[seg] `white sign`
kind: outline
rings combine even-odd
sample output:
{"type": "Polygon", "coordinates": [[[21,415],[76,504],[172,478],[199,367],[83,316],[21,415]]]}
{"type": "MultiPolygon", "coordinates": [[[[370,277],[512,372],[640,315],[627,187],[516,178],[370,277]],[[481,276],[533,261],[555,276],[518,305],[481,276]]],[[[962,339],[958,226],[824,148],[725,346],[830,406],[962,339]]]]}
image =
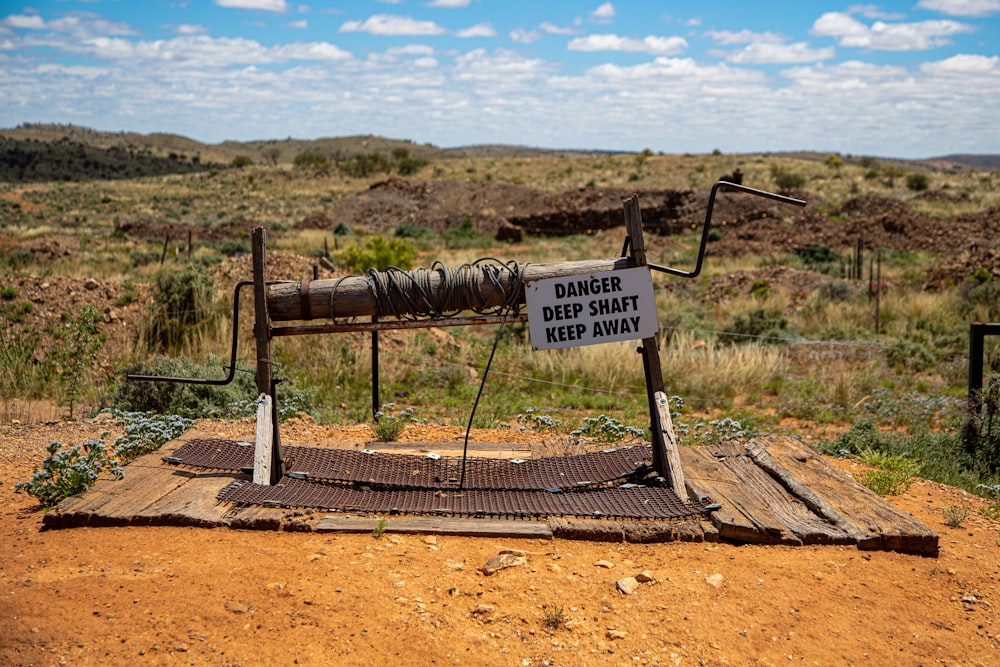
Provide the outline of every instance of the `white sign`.
{"type": "Polygon", "coordinates": [[[531,343],[534,349],[554,349],[653,337],[659,329],[650,272],[647,266],[621,270],[537,280],[526,283],[525,291],[531,343]]]}

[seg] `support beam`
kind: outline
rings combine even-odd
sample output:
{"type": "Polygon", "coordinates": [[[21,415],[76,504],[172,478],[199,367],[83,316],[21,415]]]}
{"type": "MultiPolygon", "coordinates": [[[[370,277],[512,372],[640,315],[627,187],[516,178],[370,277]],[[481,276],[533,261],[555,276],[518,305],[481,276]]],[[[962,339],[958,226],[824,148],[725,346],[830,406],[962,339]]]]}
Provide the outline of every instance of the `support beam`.
{"type": "MultiPolygon", "coordinates": [[[[271,321],[280,322],[297,320],[316,319],[367,317],[377,316],[375,296],[367,276],[354,275],[335,279],[312,280],[308,285],[308,293],[304,295],[300,282],[278,283],[266,286],[267,311],[271,321]],[[308,300],[308,314],[303,308],[303,298],[308,300]]],[[[493,308],[503,305],[505,296],[514,286],[511,271],[490,272],[469,267],[467,279],[471,286],[465,294],[449,294],[453,287],[448,283],[443,269],[416,269],[407,274],[413,277],[413,282],[424,285],[430,297],[436,301],[447,298],[455,304],[454,310],[493,308]]],[[[628,268],[627,259],[621,258],[600,260],[520,265],[524,282],[550,278],[597,273],[628,268]]],[[[408,312],[414,316],[426,316],[435,314],[430,312],[408,312]]],[[[523,286],[518,297],[518,303],[524,303],[523,286]]]]}
{"type": "Polygon", "coordinates": [[[284,472],[284,462],[281,451],[280,435],[276,416],[277,404],[274,387],[275,383],[272,372],[271,335],[266,296],[266,277],[265,273],[266,257],[265,231],[263,227],[255,227],[252,232],[252,258],[255,305],[255,317],[254,332],[256,343],[256,381],[258,393],[270,397],[272,418],[272,443],[270,484],[278,484],[284,472]]]}
{"type": "MultiPolygon", "coordinates": [[[[653,456],[653,466],[660,475],[670,481],[675,491],[680,495],[686,493],[681,471],[676,437],[669,412],[659,356],[658,344],[655,337],[642,339],[642,345],[639,351],[642,355],[651,425],[653,456]]],[[[646,266],[647,263],[638,197],[635,195],[624,201],[626,231],[628,235],[632,261],[635,266],[646,266]]]]}

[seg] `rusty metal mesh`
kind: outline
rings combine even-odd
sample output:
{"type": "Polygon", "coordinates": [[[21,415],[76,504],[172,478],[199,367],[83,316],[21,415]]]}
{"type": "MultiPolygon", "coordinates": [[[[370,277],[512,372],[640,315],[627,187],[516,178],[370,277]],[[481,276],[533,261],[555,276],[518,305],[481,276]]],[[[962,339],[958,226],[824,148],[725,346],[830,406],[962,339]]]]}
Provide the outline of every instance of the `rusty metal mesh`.
{"type": "Polygon", "coordinates": [[[510,490],[431,491],[423,490],[374,491],[287,478],[277,485],[267,486],[241,480],[235,481],[220,491],[218,500],[239,504],[292,507],[336,509],[344,511],[510,517],[521,518],[561,515],[588,517],[650,519],[675,519],[704,513],[706,509],[703,502],[683,503],[672,489],[661,487],[615,487],[566,492],[510,490]]]}
{"type": "MultiPolygon", "coordinates": [[[[622,484],[625,478],[645,475],[649,470],[650,446],[637,446],[571,456],[526,460],[467,458],[464,490],[457,489],[463,460],[458,457],[433,457],[286,445],[283,450],[288,474],[276,485],[259,485],[242,479],[234,481],[219,492],[218,500],[243,505],[316,508],[344,511],[516,517],[526,518],[553,515],[647,519],[674,519],[706,513],[706,501],[684,503],[670,487],[622,484]]],[[[252,470],[254,444],[220,439],[192,439],[163,460],[178,465],[245,472],[252,470]]]]}
{"type": "MultiPolygon", "coordinates": [[[[378,487],[407,489],[458,489],[463,460],[459,457],[434,457],[314,447],[284,446],[285,471],[297,478],[357,483],[378,487]]],[[[561,489],[597,486],[650,471],[648,463],[652,455],[650,446],[634,446],[578,455],[525,460],[472,457],[466,460],[464,489],[561,489]]],[[[253,466],[253,444],[220,439],[193,439],[164,459],[170,463],[206,468],[240,471],[253,466]]]]}

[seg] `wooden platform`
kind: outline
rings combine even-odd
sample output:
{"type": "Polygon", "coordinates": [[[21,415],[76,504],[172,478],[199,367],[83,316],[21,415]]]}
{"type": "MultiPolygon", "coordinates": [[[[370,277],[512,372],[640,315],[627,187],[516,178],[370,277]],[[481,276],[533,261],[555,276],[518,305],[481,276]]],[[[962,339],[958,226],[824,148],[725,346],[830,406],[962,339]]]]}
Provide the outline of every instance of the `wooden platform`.
{"type": "MultiPolygon", "coordinates": [[[[632,520],[626,521],[556,517],[545,520],[402,516],[385,517],[385,532],[580,539],[640,542],[677,541],[718,541],[766,544],[847,544],[863,549],[881,549],[936,556],[939,537],[792,438],[758,438],[743,446],[680,448],[683,469],[691,497],[708,496],[722,505],[706,519],[666,522],[632,520]]],[[[163,463],[160,457],[171,454],[189,439],[208,436],[194,431],[127,466],[123,480],[100,480],[88,491],[63,501],[43,517],[47,529],[81,526],[174,525],[296,531],[373,532],[379,517],[315,510],[233,506],[216,501],[217,493],[240,474],[221,472],[196,472],[163,463]]],[[[494,445],[477,454],[494,455],[500,447],[494,445]]]]}

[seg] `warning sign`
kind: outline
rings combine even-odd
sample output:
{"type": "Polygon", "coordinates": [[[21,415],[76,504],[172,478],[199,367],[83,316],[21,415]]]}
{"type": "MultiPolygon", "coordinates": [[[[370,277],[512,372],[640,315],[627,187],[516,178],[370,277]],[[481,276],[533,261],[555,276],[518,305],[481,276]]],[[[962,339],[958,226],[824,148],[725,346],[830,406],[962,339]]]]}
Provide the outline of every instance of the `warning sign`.
{"type": "Polygon", "coordinates": [[[554,349],[652,337],[659,330],[650,272],[645,266],[631,269],[537,280],[526,283],[526,299],[531,343],[534,349],[554,349]]]}

